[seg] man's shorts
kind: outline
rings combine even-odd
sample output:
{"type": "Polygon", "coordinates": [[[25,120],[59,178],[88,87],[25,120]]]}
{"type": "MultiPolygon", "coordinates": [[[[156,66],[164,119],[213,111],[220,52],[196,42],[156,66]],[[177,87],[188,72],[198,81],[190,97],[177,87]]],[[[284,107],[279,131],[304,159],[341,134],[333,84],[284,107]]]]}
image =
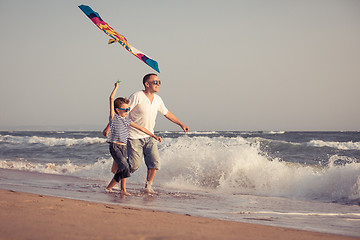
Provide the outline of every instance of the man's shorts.
{"type": "Polygon", "coordinates": [[[130,172],[132,173],[134,172],[140,167],[143,156],[147,167],[148,168],[160,170],[160,159],[157,144],[157,140],[151,137],[146,137],[148,138],[134,139],[128,139],[128,154],[129,158],[128,159],[130,167],[130,172]]]}

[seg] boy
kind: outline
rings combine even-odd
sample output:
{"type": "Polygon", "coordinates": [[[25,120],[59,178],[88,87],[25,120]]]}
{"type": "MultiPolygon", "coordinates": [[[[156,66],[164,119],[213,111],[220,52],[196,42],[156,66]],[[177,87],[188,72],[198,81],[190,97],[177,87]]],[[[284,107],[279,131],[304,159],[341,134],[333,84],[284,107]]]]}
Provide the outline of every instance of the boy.
{"type": "Polygon", "coordinates": [[[106,188],[106,191],[111,192],[113,187],[121,180],[121,193],[125,195],[131,195],[126,190],[126,178],[131,176],[130,175],[129,165],[127,161],[127,141],[129,134],[129,126],[133,127],[145,133],[154,138],[161,143],[162,139],[160,137],[156,136],[147,129],[136,124],[126,117],[130,109],[129,104],[129,100],[125,98],[117,98],[114,102],[114,97],[116,92],[118,88],[119,83],[115,83],[115,87],[110,96],[110,115],[109,119],[110,125],[110,131],[109,136],[107,142],[110,143],[109,149],[112,156],[117,165],[118,168],[114,176],[114,177],[106,188]]]}

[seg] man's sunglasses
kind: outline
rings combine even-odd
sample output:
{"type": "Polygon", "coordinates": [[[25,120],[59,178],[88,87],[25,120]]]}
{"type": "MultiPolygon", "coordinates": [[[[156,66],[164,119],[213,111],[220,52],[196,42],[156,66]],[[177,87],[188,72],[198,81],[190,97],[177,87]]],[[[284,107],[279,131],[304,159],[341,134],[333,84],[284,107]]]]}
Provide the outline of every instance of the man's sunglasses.
{"type": "Polygon", "coordinates": [[[152,83],[157,85],[161,85],[161,81],[160,80],[156,80],[148,83],[152,83]]]}
{"type": "Polygon", "coordinates": [[[118,108],[116,109],[123,110],[126,112],[129,112],[130,111],[130,107],[126,108],[118,108]]]}

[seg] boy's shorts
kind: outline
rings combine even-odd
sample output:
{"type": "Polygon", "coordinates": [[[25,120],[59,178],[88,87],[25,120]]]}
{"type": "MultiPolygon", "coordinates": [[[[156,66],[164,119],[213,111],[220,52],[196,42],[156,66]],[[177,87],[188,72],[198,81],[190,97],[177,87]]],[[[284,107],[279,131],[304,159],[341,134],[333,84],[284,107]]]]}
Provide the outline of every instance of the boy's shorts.
{"type": "Polygon", "coordinates": [[[154,138],[150,137],[146,137],[148,138],[134,139],[128,139],[128,154],[129,158],[128,159],[130,167],[130,172],[132,173],[134,172],[140,167],[142,159],[144,156],[145,163],[148,169],[149,168],[160,170],[160,159],[157,145],[157,141],[154,138]]]}
{"type": "Polygon", "coordinates": [[[130,176],[130,172],[129,165],[127,159],[127,146],[114,143],[110,143],[109,148],[111,154],[118,167],[116,174],[114,176],[114,180],[119,183],[120,179],[131,177],[130,176]]]}

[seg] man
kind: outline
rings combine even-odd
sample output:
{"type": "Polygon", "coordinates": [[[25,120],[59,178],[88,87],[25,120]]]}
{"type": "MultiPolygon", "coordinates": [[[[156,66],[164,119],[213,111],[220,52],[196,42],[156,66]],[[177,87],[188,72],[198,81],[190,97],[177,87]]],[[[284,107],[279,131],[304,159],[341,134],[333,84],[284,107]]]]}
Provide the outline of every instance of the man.
{"type": "MultiPolygon", "coordinates": [[[[145,90],[136,92],[130,96],[130,119],[135,123],[143,127],[147,128],[150,132],[154,133],[155,122],[158,110],[168,119],[182,128],[186,133],[190,129],[166,108],[160,96],[156,94],[159,90],[161,82],[156,74],[146,74],[143,79],[143,83],[145,90]]],[[[140,167],[142,158],[143,156],[148,169],[145,187],[145,191],[149,193],[154,193],[152,187],[152,183],[158,170],[160,169],[160,161],[157,144],[152,138],[134,128],[131,128],[128,143],[129,161],[132,173],[140,167]]]]}
{"type": "MultiPolygon", "coordinates": [[[[182,128],[184,132],[189,132],[189,127],[184,124],[173,114],[166,108],[160,96],[156,94],[159,90],[161,82],[156,74],[146,74],[143,79],[144,90],[136,92],[130,96],[130,113],[129,118],[135,123],[147,129],[151,132],[154,133],[155,122],[158,111],[168,119],[182,128]]],[[[128,150],[130,169],[131,173],[135,172],[140,167],[143,156],[147,167],[147,176],[145,186],[145,192],[150,193],[155,193],[152,188],[152,184],[157,172],[160,168],[160,159],[158,151],[157,142],[147,135],[140,131],[131,127],[130,129],[128,143],[128,150]]]]}

